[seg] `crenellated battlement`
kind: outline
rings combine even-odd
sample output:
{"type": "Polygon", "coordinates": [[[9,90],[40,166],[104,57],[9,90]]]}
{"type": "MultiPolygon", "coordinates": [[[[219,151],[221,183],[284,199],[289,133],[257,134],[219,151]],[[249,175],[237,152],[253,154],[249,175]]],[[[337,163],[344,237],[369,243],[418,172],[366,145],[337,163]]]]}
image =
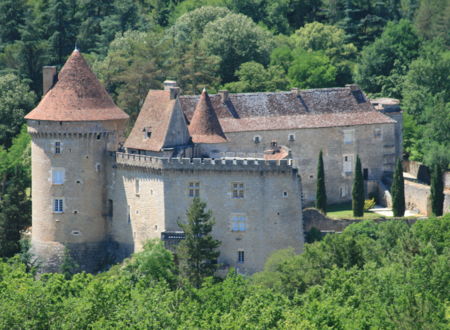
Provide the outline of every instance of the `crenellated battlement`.
{"type": "Polygon", "coordinates": [[[294,160],[290,159],[275,160],[253,159],[224,159],[202,158],[177,158],[157,157],[144,155],[116,152],[116,161],[118,165],[148,168],[166,170],[199,170],[242,171],[290,171],[295,167],[294,160]]]}

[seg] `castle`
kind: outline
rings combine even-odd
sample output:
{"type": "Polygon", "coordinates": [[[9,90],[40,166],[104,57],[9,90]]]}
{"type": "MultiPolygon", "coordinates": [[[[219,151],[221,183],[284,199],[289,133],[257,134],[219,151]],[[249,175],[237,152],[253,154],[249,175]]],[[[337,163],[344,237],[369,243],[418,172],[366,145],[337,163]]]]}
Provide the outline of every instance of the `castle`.
{"type": "Polygon", "coordinates": [[[291,247],[301,253],[304,242],[302,208],[314,202],[317,160],[320,149],[324,155],[328,201],[334,203],[350,200],[354,163],[357,153],[361,157],[367,190],[375,189],[386,173],[392,172],[395,159],[401,152],[401,123],[376,110],[357,86],[308,90],[294,89],[288,92],[229,94],[226,90],[211,96],[204,90],[200,96],[184,96],[174,81],[165,81],[164,90],[150,90],[128,138],[123,135],[129,116],[116,106],[78,51],[74,50],[57,77],[55,67],[44,67],[44,96],[39,105],[25,117],[32,140],[32,246],[34,254],[42,260],[45,270],[57,270],[65,247],[69,248],[83,269],[93,272],[106,257],[120,260],[141,249],[148,239],[159,238],[170,244],[184,237],[177,223],[186,221],[186,212],[194,197],[200,197],[212,211],[215,218],[213,236],[221,241],[219,262],[224,268],[235,267],[242,273],[251,273],[261,270],[267,257],[276,250],[291,247]]]}

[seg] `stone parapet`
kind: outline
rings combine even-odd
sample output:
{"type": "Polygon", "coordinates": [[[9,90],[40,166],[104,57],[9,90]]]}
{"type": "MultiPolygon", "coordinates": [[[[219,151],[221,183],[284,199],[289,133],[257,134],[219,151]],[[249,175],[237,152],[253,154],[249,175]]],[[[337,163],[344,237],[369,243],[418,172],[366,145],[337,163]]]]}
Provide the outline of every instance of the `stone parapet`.
{"type": "Polygon", "coordinates": [[[290,171],[294,169],[295,165],[295,161],[291,159],[274,160],[254,159],[223,159],[201,158],[176,158],[158,157],[135,154],[116,152],[116,161],[119,166],[128,166],[154,169],[159,170],[197,170],[195,169],[206,170],[235,171],[290,171]]]}

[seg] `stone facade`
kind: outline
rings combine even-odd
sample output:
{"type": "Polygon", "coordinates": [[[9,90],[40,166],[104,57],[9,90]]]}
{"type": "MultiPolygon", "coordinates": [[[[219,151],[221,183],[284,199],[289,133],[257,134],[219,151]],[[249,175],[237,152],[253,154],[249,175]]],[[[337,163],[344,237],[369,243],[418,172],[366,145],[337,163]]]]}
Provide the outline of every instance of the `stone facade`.
{"type": "Polygon", "coordinates": [[[182,96],[175,82],[167,82],[164,90],[149,92],[131,133],[125,140],[123,133],[128,116],[114,104],[79,52],[75,50],[56,79],[46,79],[46,83],[58,80],[48,91],[37,108],[26,116],[32,140],[32,175],[33,215],[32,244],[34,252],[43,262],[44,270],[56,271],[66,247],[84,270],[95,271],[107,260],[119,261],[142,249],[147,240],[163,238],[171,246],[182,239],[179,223],[186,221],[186,213],[195,195],[204,200],[216,219],[212,236],[221,241],[219,262],[224,268],[234,267],[243,273],[253,273],[261,270],[268,256],[277,249],[292,247],[301,253],[304,242],[302,205],[313,203],[315,194],[318,151],[323,150],[329,204],[351,200],[351,186],[356,155],[360,155],[368,189],[373,190],[386,173],[391,173],[400,151],[396,122],[373,108],[361,90],[356,85],[334,88],[271,93],[230,94],[224,91],[210,97],[205,89],[200,96],[182,96]]]}

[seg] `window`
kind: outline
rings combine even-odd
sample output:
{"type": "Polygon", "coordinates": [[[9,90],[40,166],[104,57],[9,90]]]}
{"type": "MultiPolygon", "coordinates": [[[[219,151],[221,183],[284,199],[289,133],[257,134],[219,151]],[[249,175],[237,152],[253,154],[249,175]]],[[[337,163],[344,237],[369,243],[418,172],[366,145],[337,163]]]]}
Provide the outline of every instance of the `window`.
{"type": "Polygon", "coordinates": [[[108,199],[107,204],[107,216],[112,217],[113,215],[113,201],[112,199],[108,199]]]}
{"type": "Polygon", "coordinates": [[[295,141],[295,134],[292,133],[288,135],[288,141],[292,142],[295,141]]]}
{"type": "Polygon", "coordinates": [[[344,144],[352,144],[354,141],[354,130],[344,130],[344,144]]]}
{"type": "Polygon", "coordinates": [[[288,192],[286,191],[284,191],[282,195],[284,197],[282,198],[287,198],[288,196],[288,192]]]}
{"type": "Polygon", "coordinates": [[[100,163],[96,163],[96,172],[100,172],[101,168],[101,164],[100,163]]]}
{"type": "Polygon", "coordinates": [[[56,213],[63,213],[64,211],[63,199],[59,198],[53,200],[53,212],[56,213]]]}
{"type": "Polygon", "coordinates": [[[238,263],[244,263],[245,260],[245,256],[244,251],[240,250],[242,251],[238,251],[238,263]]]}
{"type": "Polygon", "coordinates": [[[369,176],[369,172],[368,168],[364,168],[363,171],[363,176],[364,180],[368,180],[369,176]]]}
{"type": "Polygon", "coordinates": [[[382,132],[381,128],[375,128],[374,131],[374,138],[379,139],[382,137],[382,132]]]}
{"type": "Polygon", "coordinates": [[[140,184],[139,179],[136,179],[135,182],[135,194],[138,195],[139,195],[140,191],[140,184]]]}
{"type": "Polygon", "coordinates": [[[343,172],[346,173],[352,173],[353,163],[353,155],[343,155],[343,172]]]}
{"type": "Polygon", "coordinates": [[[246,215],[240,214],[236,214],[231,216],[231,222],[232,228],[231,226],[232,231],[237,232],[242,232],[246,231],[247,227],[246,229],[247,218],[246,215]]]}
{"type": "Polygon", "coordinates": [[[52,184],[63,184],[65,179],[65,170],[60,168],[52,168],[52,184]]]}
{"type": "Polygon", "coordinates": [[[261,136],[257,136],[259,135],[253,137],[253,139],[254,143],[256,144],[260,143],[262,139],[261,136]]]}
{"type": "Polygon", "coordinates": [[[345,198],[347,195],[348,194],[347,187],[346,185],[342,185],[340,188],[340,196],[341,198],[345,198]]]}
{"type": "Polygon", "coordinates": [[[151,138],[152,132],[151,127],[145,127],[143,130],[144,135],[144,139],[147,140],[149,138],[151,138]]]}
{"type": "Polygon", "coordinates": [[[244,198],[244,183],[232,183],[232,197],[235,198],[244,198]]]}
{"type": "Polygon", "coordinates": [[[129,225],[131,222],[131,209],[129,204],[127,207],[127,221],[129,225]]]}
{"type": "Polygon", "coordinates": [[[61,142],[59,141],[55,141],[54,146],[54,153],[57,154],[61,154],[61,142]]]}
{"type": "Polygon", "coordinates": [[[200,193],[200,183],[198,182],[190,182],[189,185],[188,193],[189,197],[195,198],[193,197],[199,197],[200,193]]]}

